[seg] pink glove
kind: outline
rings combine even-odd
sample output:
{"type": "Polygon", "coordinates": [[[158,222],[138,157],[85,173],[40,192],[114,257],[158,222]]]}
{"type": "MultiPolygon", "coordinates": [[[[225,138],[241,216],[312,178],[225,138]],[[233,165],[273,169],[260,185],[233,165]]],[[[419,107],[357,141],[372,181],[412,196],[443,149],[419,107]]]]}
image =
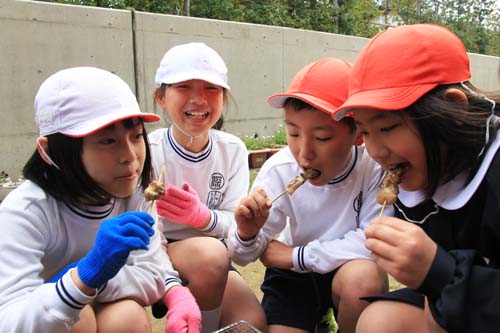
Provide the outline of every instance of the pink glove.
{"type": "Polygon", "coordinates": [[[168,308],[165,332],[168,333],[199,333],[201,329],[201,313],[195,299],[187,287],[180,286],[176,287],[172,287],[164,297],[164,302],[168,308]]]}
{"type": "Polygon", "coordinates": [[[182,189],[180,189],[172,185],[168,185],[163,196],[158,200],[156,202],[157,211],[159,215],[164,217],[175,223],[188,225],[193,228],[200,228],[206,226],[210,215],[209,209],[201,202],[197,193],[187,182],[183,182],[182,189]]]}

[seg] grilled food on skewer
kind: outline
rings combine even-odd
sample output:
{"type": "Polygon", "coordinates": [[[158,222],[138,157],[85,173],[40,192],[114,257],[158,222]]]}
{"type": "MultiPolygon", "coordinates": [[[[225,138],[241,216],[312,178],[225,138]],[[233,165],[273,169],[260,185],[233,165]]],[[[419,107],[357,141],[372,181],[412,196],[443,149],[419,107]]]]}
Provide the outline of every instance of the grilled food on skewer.
{"type": "Polygon", "coordinates": [[[146,201],[152,201],[157,200],[164,194],[165,188],[164,184],[162,183],[158,180],[153,180],[148,186],[144,192],[144,195],[146,199],[146,201]]]}
{"type": "Polygon", "coordinates": [[[287,186],[286,190],[281,193],[277,196],[271,201],[273,203],[282,196],[286,194],[291,195],[303,184],[304,184],[307,179],[313,178],[319,175],[321,173],[317,170],[313,169],[307,169],[306,171],[293,179],[287,186]]]}
{"type": "Polygon", "coordinates": [[[148,213],[151,213],[154,201],[160,199],[163,195],[165,191],[165,187],[162,180],[165,169],[165,166],[162,166],[158,180],[153,180],[144,191],[144,196],[146,200],[146,202],[150,202],[149,206],[147,210],[148,213]]]}
{"type": "Polygon", "coordinates": [[[381,187],[381,192],[377,195],[376,200],[382,206],[379,217],[383,215],[384,209],[387,204],[393,204],[396,202],[399,191],[399,184],[401,181],[401,177],[404,171],[404,169],[400,167],[396,167],[388,171],[382,182],[381,187]]]}

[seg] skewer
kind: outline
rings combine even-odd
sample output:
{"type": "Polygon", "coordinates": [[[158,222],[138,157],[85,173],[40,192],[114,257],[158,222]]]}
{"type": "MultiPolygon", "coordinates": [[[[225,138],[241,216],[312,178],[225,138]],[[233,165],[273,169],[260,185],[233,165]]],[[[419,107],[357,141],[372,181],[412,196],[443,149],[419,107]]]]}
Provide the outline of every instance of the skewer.
{"type": "Polygon", "coordinates": [[[319,175],[318,171],[313,169],[309,169],[302,173],[293,179],[288,185],[286,189],[275,197],[271,202],[271,204],[286,194],[292,195],[301,185],[305,183],[307,179],[313,178],[319,175]]]}
{"type": "MultiPolygon", "coordinates": [[[[159,176],[158,181],[158,183],[162,183],[162,180],[165,169],[165,165],[162,165],[159,176]]],[[[152,212],[153,205],[155,200],[151,200],[147,209],[147,213],[149,214],[153,213],[152,212]]]]}
{"type": "Polygon", "coordinates": [[[284,190],[284,191],[277,195],[271,202],[272,205],[276,200],[277,200],[287,193],[288,191],[289,190],[284,190]]]}
{"type": "Polygon", "coordinates": [[[385,207],[387,203],[387,201],[384,201],[384,202],[381,209],[379,217],[381,217],[383,214],[385,207]]]}
{"type": "Polygon", "coordinates": [[[162,180],[165,169],[165,165],[163,164],[161,168],[158,180],[159,183],[162,183],[162,180]]]}

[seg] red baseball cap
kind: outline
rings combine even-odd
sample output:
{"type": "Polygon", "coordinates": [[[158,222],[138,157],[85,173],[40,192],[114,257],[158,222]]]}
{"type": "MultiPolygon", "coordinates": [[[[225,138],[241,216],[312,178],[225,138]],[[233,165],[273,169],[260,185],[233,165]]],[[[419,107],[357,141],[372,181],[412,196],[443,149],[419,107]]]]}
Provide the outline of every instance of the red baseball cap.
{"type": "Polygon", "coordinates": [[[349,85],[349,97],[333,116],[337,121],[355,108],[369,108],[385,110],[401,110],[411,105],[428,92],[440,84],[448,84],[466,81],[471,77],[468,57],[465,47],[462,42],[453,32],[442,26],[431,24],[417,24],[396,27],[381,32],[371,39],[361,52],[352,69],[351,79],[349,85]]]}
{"type": "Polygon", "coordinates": [[[272,95],[268,98],[267,103],[274,108],[283,108],[284,103],[287,98],[291,97],[299,99],[309,104],[318,109],[328,113],[332,113],[347,99],[348,84],[352,66],[348,61],[334,58],[323,58],[305,66],[294,76],[286,92],[272,95]]]}

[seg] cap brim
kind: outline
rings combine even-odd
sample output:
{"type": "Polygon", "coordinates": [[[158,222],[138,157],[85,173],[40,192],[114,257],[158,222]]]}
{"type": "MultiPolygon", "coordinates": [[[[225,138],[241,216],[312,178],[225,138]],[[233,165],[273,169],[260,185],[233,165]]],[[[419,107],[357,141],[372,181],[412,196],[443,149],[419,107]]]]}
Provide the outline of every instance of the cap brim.
{"type": "Polygon", "coordinates": [[[268,105],[273,108],[282,109],[287,98],[296,98],[301,100],[309,104],[318,109],[327,113],[333,113],[337,110],[338,106],[336,106],[323,100],[313,96],[307,94],[295,93],[282,93],[278,94],[275,94],[269,97],[267,101],[268,105]]]}
{"type": "Polygon", "coordinates": [[[112,115],[108,115],[101,117],[95,118],[91,123],[87,123],[85,127],[79,126],[69,129],[60,132],[60,133],[71,137],[80,138],[94,133],[100,130],[109,126],[114,123],[124,120],[134,118],[142,118],[144,122],[148,123],[160,121],[161,117],[155,114],[149,113],[136,113],[130,114],[130,113],[120,117],[115,117],[112,115]]]}
{"type": "Polygon", "coordinates": [[[352,94],[338,109],[333,115],[334,119],[338,121],[356,109],[365,108],[369,109],[390,110],[401,110],[406,108],[415,102],[425,94],[437,86],[439,84],[436,83],[414,86],[377,89],[364,91],[352,94]]]}
{"type": "Polygon", "coordinates": [[[202,80],[222,87],[230,91],[230,86],[224,81],[217,76],[209,73],[203,72],[191,72],[180,75],[170,75],[169,79],[164,79],[160,82],[156,82],[156,85],[159,86],[163,83],[166,84],[174,84],[180,82],[191,80],[202,80]]]}

